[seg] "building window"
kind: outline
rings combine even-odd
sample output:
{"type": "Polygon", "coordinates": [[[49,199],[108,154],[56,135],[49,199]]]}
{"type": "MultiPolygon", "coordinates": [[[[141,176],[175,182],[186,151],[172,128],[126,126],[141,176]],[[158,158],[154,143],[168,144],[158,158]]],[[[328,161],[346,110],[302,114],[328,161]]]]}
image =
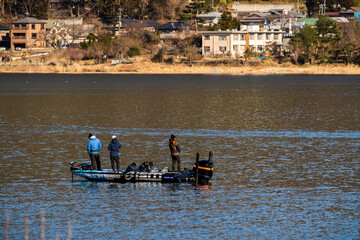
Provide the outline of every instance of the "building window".
{"type": "Polygon", "coordinates": [[[266,40],[270,40],[270,34],[266,34],[266,40]]]}
{"type": "Polygon", "coordinates": [[[208,35],[204,35],[204,40],[210,40],[210,36],[208,35]]]}
{"type": "Polygon", "coordinates": [[[220,46],[219,49],[220,52],[226,52],[226,46],[220,46]]]}
{"type": "Polygon", "coordinates": [[[35,24],[32,24],[32,29],[35,29],[35,24]]]}
{"type": "Polygon", "coordinates": [[[226,40],[226,36],[219,36],[219,41],[225,41],[226,40]]]}
{"type": "Polygon", "coordinates": [[[41,24],[41,29],[44,30],[45,28],[44,24],[41,24]]]}
{"type": "Polygon", "coordinates": [[[245,35],[242,34],[241,36],[241,40],[245,40],[245,35]]]}
{"type": "Polygon", "coordinates": [[[278,40],[278,34],[274,34],[274,40],[278,40]]]}
{"type": "Polygon", "coordinates": [[[210,52],[210,46],[204,46],[204,51],[205,53],[210,52]]]}
{"type": "Polygon", "coordinates": [[[37,34],[36,33],[32,33],[32,39],[36,39],[37,38],[37,34]]]}
{"type": "Polygon", "coordinates": [[[237,52],[239,50],[239,46],[237,45],[233,45],[233,51],[237,52]]]}
{"type": "Polygon", "coordinates": [[[233,40],[239,40],[239,35],[238,34],[234,34],[233,36],[233,40]]]}
{"type": "Polygon", "coordinates": [[[26,37],[25,33],[14,33],[13,36],[14,39],[25,39],[26,37]]]}
{"type": "Polygon", "coordinates": [[[262,40],[263,38],[262,34],[258,34],[257,36],[257,40],[262,40]]]}

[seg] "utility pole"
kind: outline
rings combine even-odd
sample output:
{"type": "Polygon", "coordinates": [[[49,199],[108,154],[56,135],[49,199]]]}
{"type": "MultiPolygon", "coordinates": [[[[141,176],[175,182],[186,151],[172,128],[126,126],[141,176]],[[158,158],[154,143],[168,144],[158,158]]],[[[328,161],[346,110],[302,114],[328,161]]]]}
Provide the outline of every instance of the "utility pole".
{"type": "Polygon", "coordinates": [[[121,25],[121,18],[122,10],[124,9],[120,8],[118,9],[119,11],[119,17],[118,15],[119,19],[119,28],[121,25]]]}
{"type": "MultiPolygon", "coordinates": [[[[123,9],[122,8],[118,8],[119,12],[118,20],[118,24],[117,35],[119,35],[121,30],[122,25],[121,21],[121,17],[123,9]]],[[[116,32],[116,29],[115,30],[116,32]]]]}
{"type": "Polygon", "coordinates": [[[299,13],[299,0],[297,0],[297,10],[299,13]]]}
{"type": "Polygon", "coordinates": [[[10,37],[10,57],[9,61],[12,61],[13,44],[13,38],[12,33],[13,35],[12,30],[13,30],[12,27],[13,23],[12,25],[12,8],[10,3],[10,10],[9,8],[10,12],[9,10],[10,14],[10,29],[9,33],[10,37]]]}
{"type": "Polygon", "coordinates": [[[326,11],[326,0],[324,0],[324,2],[325,3],[321,4],[320,5],[319,13],[323,15],[325,15],[326,11]]]}

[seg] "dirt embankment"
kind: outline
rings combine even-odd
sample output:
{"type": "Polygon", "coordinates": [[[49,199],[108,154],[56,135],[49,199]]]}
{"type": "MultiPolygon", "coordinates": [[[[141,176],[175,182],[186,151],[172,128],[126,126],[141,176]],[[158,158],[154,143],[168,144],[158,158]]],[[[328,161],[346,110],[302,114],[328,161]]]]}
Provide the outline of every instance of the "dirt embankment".
{"type": "Polygon", "coordinates": [[[239,67],[222,65],[216,66],[190,65],[180,64],[173,65],[165,64],[148,63],[144,62],[140,63],[111,65],[110,63],[98,64],[87,64],[81,63],[63,64],[46,64],[40,65],[15,63],[7,64],[0,66],[0,72],[3,73],[127,73],[150,74],[232,74],[236,75],[257,74],[356,74],[354,75],[360,74],[360,67],[352,65],[327,65],[313,66],[309,65],[303,66],[283,66],[279,65],[267,66],[237,66],[239,67]]]}
{"type": "Polygon", "coordinates": [[[93,60],[83,61],[71,61],[65,56],[56,56],[52,58],[42,59],[29,59],[12,61],[5,64],[1,62],[0,69],[0,73],[90,73],[112,73],[116,74],[123,73],[154,74],[231,74],[236,75],[259,74],[345,74],[360,75],[360,66],[354,65],[331,64],[329,65],[304,65],[298,66],[290,63],[280,64],[271,61],[261,62],[256,62],[255,67],[248,64],[243,64],[226,63],[219,61],[214,63],[213,60],[202,60],[192,64],[185,64],[177,63],[173,64],[159,63],[152,63],[149,59],[141,57],[136,59],[133,59],[131,63],[113,65],[109,62],[100,64],[95,64],[93,60]]]}

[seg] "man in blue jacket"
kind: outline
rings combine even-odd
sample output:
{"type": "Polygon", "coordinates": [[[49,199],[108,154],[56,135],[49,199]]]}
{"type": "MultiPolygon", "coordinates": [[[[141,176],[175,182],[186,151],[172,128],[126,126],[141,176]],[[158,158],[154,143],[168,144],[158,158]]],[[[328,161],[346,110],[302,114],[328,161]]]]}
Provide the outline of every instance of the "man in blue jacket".
{"type": "Polygon", "coordinates": [[[110,157],[112,170],[115,171],[115,163],[116,165],[116,170],[119,171],[120,171],[119,162],[119,150],[121,147],[121,143],[120,143],[115,135],[112,136],[112,140],[110,143],[108,147],[108,150],[110,150],[110,157]]]}
{"type": "Polygon", "coordinates": [[[91,135],[90,139],[87,146],[87,150],[90,156],[93,170],[101,170],[100,153],[102,147],[99,139],[97,139],[95,135],[91,135]]]}

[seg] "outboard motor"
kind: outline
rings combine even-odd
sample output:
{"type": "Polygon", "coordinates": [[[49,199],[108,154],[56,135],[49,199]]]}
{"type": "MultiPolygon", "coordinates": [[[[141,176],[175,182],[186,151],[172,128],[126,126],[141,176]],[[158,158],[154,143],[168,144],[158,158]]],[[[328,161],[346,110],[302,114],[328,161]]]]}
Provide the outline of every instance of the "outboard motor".
{"type": "Polygon", "coordinates": [[[196,178],[196,171],[197,169],[198,184],[203,185],[207,185],[212,177],[213,171],[212,155],[212,152],[210,152],[209,155],[209,159],[207,160],[198,160],[199,156],[197,153],[198,170],[197,168],[196,170],[196,162],[194,165],[193,170],[195,178],[196,178]]]}

